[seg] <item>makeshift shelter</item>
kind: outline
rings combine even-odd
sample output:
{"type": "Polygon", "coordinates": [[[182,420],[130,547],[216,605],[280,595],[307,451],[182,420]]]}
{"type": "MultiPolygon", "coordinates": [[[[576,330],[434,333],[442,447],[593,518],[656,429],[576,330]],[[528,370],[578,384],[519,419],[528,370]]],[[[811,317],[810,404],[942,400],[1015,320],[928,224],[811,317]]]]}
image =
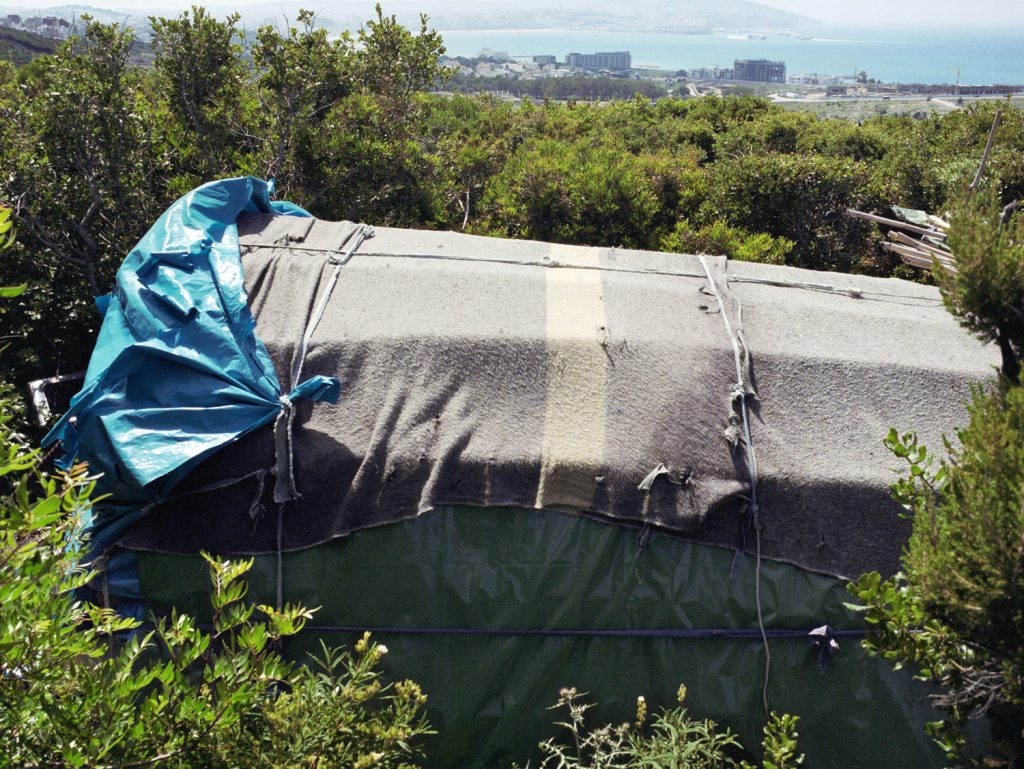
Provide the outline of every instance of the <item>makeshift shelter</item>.
{"type": "Polygon", "coordinates": [[[136,610],[177,606],[201,612],[207,589],[198,550],[258,556],[252,586],[256,596],[322,606],[309,633],[285,650],[294,654],[374,628],[391,649],[385,666],[424,685],[438,737],[429,746],[433,766],[489,766],[503,758],[524,761],[555,719],[546,709],[563,685],[588,690],[605,718],[626,718],[638,694],[670,706],[680,681],[688,685],[690,710],[713,717],[756,746],[764,719],[763,703],[801,716],[802,747],[814,767],[941,765],[921,726],[933,717],[921,688],[858,649],[863,625],[846,607],[845,580],[870,570],[894,571],[909,529],[887,492],[894,463],[880,442],[890,427],[918,430],[931,446],[963,422],[970,384],[990,376],[998,356],[960,331],[933,288],[907,282],[734,262],[718,257],[576,247],[319,221],[286,204],[272,204],[264,182],[239,178],[205,185],[174,204],[124,262],[83,390],[50,436],[103,472],[111,496],[93,522],[94,549],[107,567],[106,592],[136,610]]]}

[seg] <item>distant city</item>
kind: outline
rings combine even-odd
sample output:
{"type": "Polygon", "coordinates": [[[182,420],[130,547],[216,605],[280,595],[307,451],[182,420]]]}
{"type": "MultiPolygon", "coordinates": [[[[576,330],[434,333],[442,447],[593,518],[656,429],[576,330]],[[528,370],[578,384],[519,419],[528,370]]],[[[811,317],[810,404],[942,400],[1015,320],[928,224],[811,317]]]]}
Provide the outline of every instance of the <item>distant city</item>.
{"type": "MultiPolygon", "coordinates": [[[[1024,93],[1024,85],[978,85],[905,83],[901,84],[882,83],[869,77],[866,71],[846,74],[801,73],[788,75],[786,62],[761,58],[735,59],[731,68],[699,67],[666,73],[655,70],[633,68],[631,51],[610,51],[590,53],[570,52],[560,60],[556,55],[546,54],[514,57],[504,51],[483,48],[476,58],[446,57],[445,62],[462,77],[505,78],[512,80],[526,80],[575,76],[591,76],[656,81],[667,85],[677,82],[717,85],[770,84],[815,87],[825,91],[827,96],[844,97],[899,94],[983,96],[1024,93]]],[[[691,88],[690,93],[697,96],[700,90],[691,88]]]]}
{"type": "MultiPolygon", "coordinates": [[[[911,94],[923,95],[989,96],[1023,93],[1022,85],[968,85],[959,83],[959,71],[955,84],[883,83],[869,77],[866,71],[851,71],[841,74],[813,72],[790,74],[785,61],[765,58],[736,58],[732,67],[695,67],[673,71],[633,66],[633,56],[629,50],[566,53],[561,58],[551,53],[512,57],[508,52],[485,48],[475,57],[443,57],[444,62],[461,78],[484,78],[528,81],[576,76],[640,80],[656,83],[672,91],[674,84],[688,84],[676,92],[694,95],[717,91],[722,87],[741,87],[745,85],[790,85],[803,89],[816,89],[828,97],[862,97],[911,94]]],[[[0,26],[33,33],[47,38],[59,40],[70,35],[75,26],[67,18],[51,15],[27,16],[9,14],[0,18],[0,26]]],[[[745,33],[728,37],[751,40],[764,40],[764,34],[745,33]]],[[[795,40],[809,40],[805,35],[778,31],[777,35],[795,40]]]]}
{"type": "MultiPolygon", "coordinates": [[[[555,77],[581,73],[594,73],[618,77],[641,77],[641,72],[632,67],[631,51],[619,51],[588,53],[567,53],[561,61],[554,55],[543,54],[526,57],[514,57],[506,52],[483,49],[475,61],[463,57],[447,58],[448,63],[463,74],[485,77],[510,77],[514,78],[555,77]]],[[[729,80],[764,83],[787,83],[785,62],[762,59],[736,59],[732,69],[713,68],[676,71],[675,76],[693,80],[729,80]]]]}
{"type": "Polygon", "coordinates": [[[69,21],[63,18],[52,16],[30,17],[23,17],[17,14],[10,14],[0,19],[0,27],[3,27],[30,32],[51,39],[63,39],[69,35],[72,25],[69,21]]]}

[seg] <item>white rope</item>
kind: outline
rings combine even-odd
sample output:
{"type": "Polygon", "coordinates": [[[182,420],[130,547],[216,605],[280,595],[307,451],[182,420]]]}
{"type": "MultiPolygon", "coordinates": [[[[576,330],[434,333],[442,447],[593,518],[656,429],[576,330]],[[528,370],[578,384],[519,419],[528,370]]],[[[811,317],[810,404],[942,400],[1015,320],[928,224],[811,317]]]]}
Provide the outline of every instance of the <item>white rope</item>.
{"type": "Polygon", "coordinates": [[[752,444],[746,398],[747,394],[747,385],[745,372],[749,366],[749,354],[742,332],[742,307],[736,299],[738,328],[734,332],[725,304],[709,267],[703,256],[698,256],[717,302],[733,349],[736,372],[736,382],[733,395],[739,399],[743,430],[743,437],[751,486],[750,507],[755,533],[756,562],[755,571],[755,597],[758,625],[765,653],[765,672],[762,693],[762,702],[766,717],[770,715],[767,692],[769,683],[771,659],[769,644],[764,625],[760,586],[761,578],[761,549],[759,511],[757,499],[758,473],[755,453],[752,444]]]}
{"type": "MultiPolygon", "coordinates": [[[[396,259],[434,260],[498,264],[515,266],[598,271],[603,272],[690,278],[701,278],[706,276],[702,273],[667,269],[652,269],[599,265],[554,262],[542,259],[529,259],[497,258],[443,254],[382,252],[366,251],[359,253],[361,257],[396,259]]],[[[942,299],[929,299],[906,294],[870,291],[855,287],[845,287],[822,283],[779,280],[746,276],[731,276],[730,281],[829,293],[860,299],[870,299],[874,301],[905,300],[924,306],[942,306],[942,299]]],[[[337,253],[331,249],[305,247],[300,243],[288,244],[289,251],[317,253],[337,253]]],[[[242,247],[248,250],[263,249],[281,249],[280,244],[245,243],[242,247]]]]}
{"type": "Polygon", "coordinates": [[[373,237],[373,229],[367,225],[360,224],[350,237],[345,249],[340,256],[335,252],[329,252],[333,255],[328,258],[328,263],[333,264],[334,268],[326,286],[309,318],[293,363],[291,387],[297,386],[300,382],[301,374],[311,337],[323,316],[331,295],[339,277],[341,269],[350,259],[362,243],[368,238],[373,237]]]}
{"type": "Polygon", "coordinates": [[[866,293],[863,289],[853,286],[842,287],[832,284],[801,281],[791,281],[752,277],[748,276],[734,276],[729,279],[733,282],[739,282],[766,285],[775,287],[792,288],[844,295],[854,298],[862,298],[866,293]]]}

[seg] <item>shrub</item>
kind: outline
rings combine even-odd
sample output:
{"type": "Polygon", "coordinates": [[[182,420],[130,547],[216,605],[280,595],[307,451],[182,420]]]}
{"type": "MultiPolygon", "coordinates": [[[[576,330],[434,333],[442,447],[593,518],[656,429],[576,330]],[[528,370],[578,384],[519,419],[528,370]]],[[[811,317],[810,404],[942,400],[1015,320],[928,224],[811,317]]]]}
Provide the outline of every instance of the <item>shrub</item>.
{"type": "Polygon", "coordinates": [[[1020,225],[1003,227],[994,199],[967,202],[953,217],[950,238],[959,273],[939,276],[947,306],[965,326],[984,338],[997,341],[1003,349],[1005,378],[988,389],[976,389],[968,406],[970,422],[946,448],[950,458],[940,461],[910,433],[890,432],[885,445],[906,464],[907,474],[893,485],[894,495],[913,520],[913,531],[902,560],[904,573],[885,581],[876,573],[865,575],[851,587],[873,629],[865,647],[898,665],[911,664],[919,677],[942,685],[934,700],[947,714],[928,728],[951,759],[961,757],[965,743],[960,728],[968,718],[989,714],[993,731],[993,755],[985,759],[988,766],[1024,767],[1024,641],[1019,630],[1024,626],[1024,391],[1018,383],[1022,340],[1019,314],[1024,307],[1024,275],[1020,225]]]}
{"type": "Polygon", "coordinates": [[[693,212],[705,195],[705,176],[696,166],[696,154],[689,150],[675,156],[663,151],[631,153],[619,137],[581,138],[576,140],[536,139],[525,141],[511,156],[503,169],[490,180],[481,199],[481,218],[477,231],[498,235],[584,245],[636,248],[657,248],[681,212],[693,212]]]}
{"type": "Polygon", "coordinates": [[[758,262],[773,264],[784,264],[787,256],[794,247],[794,243],[786,238],[777,238],[763,233],[753,234],[736,227],[731,227],[720,220],[696,229],[688,221],[684,220],[678,223],[673,231],[663,239],[660,245],[661,250],[679,253],[689,253],[723,255],[736,260],[758,262]]]}
{"type": "Polygon", "coordinates": [[[1013,385],[1018,383],[1020,371],[1019,361],[1024,355],[1024,218],[1018,217],[1004,224],[995,192],[979,198],[969,197],[962,201],[958,212],[952,219],[948,242],[956,258],[958,272],[955,277],[944,270],[936,273],[946,306],[962,325],[983,340],[995,342],[1000,348],[1003,358],[1003,372],[1013,385]]]}
{"type": "Polygon", "coordinates": [[[867,239],[869,229],[845,214],[845,209],[881,206],[864,164],[822,156],[808,156],[767,153],[760,155],[747,154],[721,160],[712,167],[709,182],[709,194],[705,218],[709,221],[721,219],[731,226],[790,240],[795,244],[786,261],[795,266],[815,269],[848,271],[872,271],[871,246],[867,239]]]}
{"type": "Polygon", "coordinates": [[[89,514],[93,480],[82,465],[51,475],[40,470],[40,456],[17,439],[4,409],[0,409],[0,636],[0,767],[241,767],[334,765],[396,767],[417,755],[412,742],[427,729],[421,712],[426,698],[413,683],[383,686],[374,667],[386,650],[365,636],[352,655],[326,649],[318,670],[287,663],[276,650],[279,640],[299,632],[312,613],[301,607],[253,606],[245,602],[244,576],[252,561],[224,561],[208,557],[212,582],[213,627],[204,630],[190,617],[175,613],[147,628],[108,609],[81,602],[75,592],[96,576],[76,561],[76,547],[83,522],[89,514]]]}
{"type": "Polygon", "coordinates": [[[513,237],[531,238],[576,244],[641,247],[645,244],[652,221],[658,210],[658,201],[653,187],[649,165],[612,143],[597,143],[587,140],[568,143],[545,139],[524,144],[492,182],[483,200],[489,231],[513,237]]]}

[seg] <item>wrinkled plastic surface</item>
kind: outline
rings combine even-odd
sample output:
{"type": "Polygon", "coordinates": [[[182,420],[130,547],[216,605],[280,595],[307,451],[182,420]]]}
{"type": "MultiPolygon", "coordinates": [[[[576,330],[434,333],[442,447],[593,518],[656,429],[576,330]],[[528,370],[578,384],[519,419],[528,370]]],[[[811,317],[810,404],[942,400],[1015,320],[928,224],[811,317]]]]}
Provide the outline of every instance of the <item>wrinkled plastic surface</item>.
{"type": "MultiPolygon", "coordinates": [[[[757,629],[753,558],[744,558],[735,581],[730,579],[731,552],[653,533],[644,541],[639,530],[553,512],[504,509],[444,508],[407,522],[366,530],[328,544],[283,556],[284,598],[320,608],[312,623],[317,626],[500,629],[716,629],[757,629]]],[[[536,743],[554,734],[561,715],[547,709],[566,685],[591,693],[593,723],[632,720],[637,696],[643,694],[652,708],[674,705],[678,684],[686,683],[691,713],[714,718],[737,732],[746,746],[760,745],[764,656],[761,640],[525,637],[377,633],[390,650],[383,664],[392,679],[413,678],[425,688],[432,725],[440,733],[425,744],[432,768],[507,765],[509,759],[537,764],[536,743]]],[[[936,768],[944,762],[923,731],[923,724],[938,717],[926,702],[926,690],[908,675],[864,654],[857,639],[842,637],[838,653],[823,673],[809,638],[771,640],[770,706],[799,715],[800,746],[815,769],[846,769],[850,766],[936,768]]],[[[767,628],[808,630],[827,623],[836,629],[860,629],[860,620],[842,605],[851,598],[840,581],[767,559],[762,564],[762,604],[767,628]]],[[[202,615],[209,613],[207,566],[198,558],[141,553],[142,588],[150,607],[175,606],[202,615]]],[[[258,556],[250,576],[250,599],[273,603],[276,595],[277,556],[258,556]]],[[[352,634],[313,630],[287,642],[285,653],[298,658],[317,651],[321,639],[330,645],[354,643],[352,634]]]]}
{"type": "MultiPolygon", "coordinates": [[[[235,221],[242,211],[258,211],[309,217],[308,213],[289,203],[270,202],[271,184],[249,177],[211,182],[192,191],[171,205],[128,255],[119,270],[112,296],[97,303],[105,317],[82,390],[43,443],[62,442],[66,461],[85,460],[100,477],[98,493],[110,496],[97,507],[89,530],[91,555],[103,553],[138,516],[146,504],[164,497],[196,464],[228,443],[274,420],[284,409],[281,389],[268,353],[255,331],[255,322],[247,304],[235,221]]],[[[288,397],[337,401],[339,381],[320,376],[299,384],[288,397]]],[[[126,561],[119,570],[107,568],[111,593],[131,599],[138,592],[126,561]]]]}

